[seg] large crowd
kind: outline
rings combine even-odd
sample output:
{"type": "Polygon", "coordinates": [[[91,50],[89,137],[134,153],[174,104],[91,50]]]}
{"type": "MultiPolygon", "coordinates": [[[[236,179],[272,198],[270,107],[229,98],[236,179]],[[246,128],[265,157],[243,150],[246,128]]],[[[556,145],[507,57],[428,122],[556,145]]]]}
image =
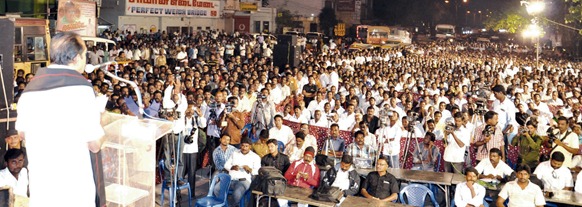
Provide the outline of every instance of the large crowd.
{"type": "MultiPolygon", "coordinates": [[[[545,191],[574,190],[574,179],[569,169],[578,172],[582,165],[578,151],[582,138],[580,105],[582,100],[579,71],[582,65],[548,54],[544,55],[536,62],[534,51],[516,43],[483,43],[456,41],[436,41],[386,49],[351,50],[330,40],[319,50],[302,50],[299,65],[273,65],[275,42],[265,37],[215,31],[202,31],[192,35],[157,33],[141,34],[122,31],[106,31],[101,36],[116,41],[116,45],[108,51],[96,46],[88,48],[87,62],[94,65],[110,61],[124,63],[110,65],[109,70],[119,76],[134,82],[140,87],[143,102],[139,104],[136,92],[130,85],[108,77],[100,70],[83,75],[91,81],[96,95],[107,95],[107,111],[134,116],[140,115],[139,105],[143,105],[146,118],[171,120],[174,124],[173,134],[165,139],[180,139],[184,144],[176,153],[183,156],[180,177],[187,177],[190,183],[195,182],[195,170],[208,164],[218,172],[228,172],[234,180],[231,184],[235,205],[249,187],[260,166],[276,166],[292,185],[308,188],[320,185],[320,174],[314,159],[317,154],[324,154],[337,159],[341,164],[321,174],[323,184],[339,187],[348,195],[360,194],[365,197],[390,201],[397,199],[398,186],[384,186],[380,180],[396,184],[394,177],[386,175],[386,168],[404,168],[401,139],[421,138],[412,155],[413,169],[434,171],[441,161],[445,172],[467,173],[467,182],[473,184],[476,178],[507,180],[514,174],[516,185],[527,184],[523,174],[536,174],[545,191]],[[353,168],[369,168],[375,165],[379,172],[370,174],[360,189],[354,186],[353,168]],[[327,137],[313,136],[313,126],[330,130],[327,137]],[[518,160],[512,163],[507,156],[512,148],[518,150],[518,160]],[[299,130],[291,130],[290,124],[298,125],[299,130]],[[473,156],[463,156],[467,150],[473,156]],[[346,131],[350,136],[339,136],[346,131]],[[440,142],[444,150],[437,146],[440,142]]],[[[18,72],[16,76],[15,101],[34,75],[18,72]]],[[[460,190],[457,203],[475,202],[473,188],[463,191],[469,184],[460,190]]],[[[510,204],[526,201],[541,204],[534,188],[532,194],[510,199],[510,204]]],[[[505,200],[514,188],[503,189],[498,195],[505,200]]],[[[582,192],[582,186],[576,185],[576,192],[582,192]]],[[[287,201],[279,200],[279,205],[285,206],[287,201]]]]}

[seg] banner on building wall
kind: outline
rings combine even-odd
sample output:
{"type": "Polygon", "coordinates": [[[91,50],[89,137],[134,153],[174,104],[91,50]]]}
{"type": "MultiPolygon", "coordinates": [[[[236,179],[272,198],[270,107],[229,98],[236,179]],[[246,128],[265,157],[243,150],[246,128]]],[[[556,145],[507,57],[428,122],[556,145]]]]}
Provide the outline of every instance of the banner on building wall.
{"type": "Polygon", "coordinates": [[[183,17],[195,17],[218,18],[220,17],[220,1],[209,1],[187,0],[126,0],[125,15],[142,16],[160,16],[183,17]]]}
{"type": "Polygon", "coordinates": [[[67,32],[69,31],[77,33],[83,36],[96,36],[96,25],[97,21],[96,16],[96,4],[94,1],[78,0],[69,0],[67,1],[59,1],[58,8],[57,24],[56,31],[59,32],[67,32]]]}
{"type": "Polygon", "coordinates": [[[337,3],[337,11],[344,12],[353,12],[355,9],[355,0],[338,0],[337,3]]]}
{"type": "Polygon", "coordinates": [[[239,7],[240,1],[238,0],[226,0],[224,7],[224,10],[236,11],[240,10],[240,5],[239,7]]]}
{"type": "Polygon", "coordinates": [[[251,3],[245,2],[241,2],[240,5],[240,11],[256,11],[258,10],[258,6],[257,3],[251,3]]]}

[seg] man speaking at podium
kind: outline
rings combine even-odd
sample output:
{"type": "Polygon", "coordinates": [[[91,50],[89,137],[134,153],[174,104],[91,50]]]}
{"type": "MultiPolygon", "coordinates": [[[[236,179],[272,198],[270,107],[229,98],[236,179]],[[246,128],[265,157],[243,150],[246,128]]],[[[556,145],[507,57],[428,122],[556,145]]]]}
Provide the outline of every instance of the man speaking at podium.
{"type": "Polygon", "coordinates": [[[57,34],[52,38],[50,49],[51,65],[40,70],[25,89],[18,103],[18,116],[16,127],[26,141],[29,163],[28,167],[29,171],[30,206],[69,206],[96,206],[96,192],[89,150],[95,153],[100,150],[104,132],[100,122],[100,114],[91,84],[81,74],[86,66],[86,46],[78,34],[64,32],[57,34]]]}

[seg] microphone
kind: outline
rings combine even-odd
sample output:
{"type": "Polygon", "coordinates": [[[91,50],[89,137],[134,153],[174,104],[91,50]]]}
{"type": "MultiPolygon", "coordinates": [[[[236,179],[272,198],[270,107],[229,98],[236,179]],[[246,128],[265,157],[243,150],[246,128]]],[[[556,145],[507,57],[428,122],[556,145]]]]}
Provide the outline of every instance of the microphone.
{"type": "Polygon", "coordinates": [[[87,64],[85,68],[85,72],[87,73],[91,73],[92,72],[96,69],[106,66],[108,66],[112,64],[115,64],[116,68],[117,66],[117,62],[113,61],[108,61],[110,62],[107,62],[96,65],[87,64]]]}

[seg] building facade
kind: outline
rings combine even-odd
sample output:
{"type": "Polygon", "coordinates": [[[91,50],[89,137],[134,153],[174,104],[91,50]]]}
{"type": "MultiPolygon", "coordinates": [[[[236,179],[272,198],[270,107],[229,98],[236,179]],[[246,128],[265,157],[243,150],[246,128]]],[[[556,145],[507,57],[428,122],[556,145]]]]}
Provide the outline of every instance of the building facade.
{"type": "MultiPolygon", "coordinates": [[[[240,11],[238,6],[232,7],[233,1],[213,0],[179,0],[175,1],[165,0],[101,0],[100,17],[108,22],[111,22],[117,28],[124,31],[141,32],[150,32],[165,31],[169,33],[190,33],[202,30],[222,30],[228,32],[239,31],[245,33],[259,32],[265,30],[272,32],[275,26],[276,9],[270,8],[263,8],[259,3],[256,11],[240,11]],[[226,9],[225,11],[225,4],[229,4],[226,9]]],[[[243,3],[244,2],[234,1],[235,5],[243,3]]]]}

